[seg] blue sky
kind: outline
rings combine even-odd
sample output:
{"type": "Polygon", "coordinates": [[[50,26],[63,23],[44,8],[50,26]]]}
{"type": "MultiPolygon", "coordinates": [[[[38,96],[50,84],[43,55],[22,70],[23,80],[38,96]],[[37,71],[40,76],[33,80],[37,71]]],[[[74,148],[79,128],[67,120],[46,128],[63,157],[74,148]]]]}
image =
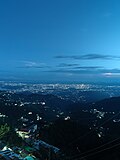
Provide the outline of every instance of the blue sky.
{"type": "Polygon", "coordinates": [[[5,0],[0,2],[0,79],[17,80],[21,81],[25,80],[44,81],[86,81],[90,82],[99,81],[119,80],[120,76],[120,44],[119,46],[120,38],[120,0],[19,0],[5,0]]]}

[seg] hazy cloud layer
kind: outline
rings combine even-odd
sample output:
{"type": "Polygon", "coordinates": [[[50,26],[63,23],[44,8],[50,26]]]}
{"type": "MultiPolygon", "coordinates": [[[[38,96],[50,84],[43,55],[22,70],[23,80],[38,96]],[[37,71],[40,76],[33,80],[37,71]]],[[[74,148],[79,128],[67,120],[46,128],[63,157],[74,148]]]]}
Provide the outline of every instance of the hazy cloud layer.
{"type": "Polygon", "coordinates": [[[73,69],[77,69],[75,70],[80,69],[86,69],[87,70],[92,69],[96,69],[105,68],[101,66],[80,66],[80,64],[70,64],[66,63],[62,63],[60,64],[56,67],[61,68],[65,68],[70,69],[68,68],[73,69]]]}
{"type": "Polygon", "coordinates": [[[108,76],[110,77],[115,76],[119,76],[120,74],[120,69],[104,69],[104,67],[96,66],[81,66],[83,67],[78,67],[78,69],[72,69],[74,68],[70,69],[64,69],[64,68],[53,70],[47,70],[46,72],[62,73],[66,73],[66,74],[68,73],[73,75],[76,74],[86,74],[99,75],[108,77],[108,76]]]}
{"type": "Polygon", "coordinates": [[[60,63],[60,64],[56,66],[58,67],[72,67],[79,66],[79,64],[74,64],[70,63],[72,64],[64,63],[60,63]]]}
{"type": "Polygon", "coordinates": [[[96,59],[101,60],[108,60],[119,59],[120,57],[108,55],[98,54],[87,54],[83,55],[79,56],[80,55],[67,56],[61,55],[55,56],[55,58],[60,59],[69,59],[82,60],[98,60],[96,59]]]}
{"type": "Polygon", "coordinates": [[[74,67],[74,69],[84,69],[89,70],[93,69],[94,70],[104,68],[101,66],[81,66],[79,67],[74,67]]]}
{"type": "Polygon", "coordinates": [[[23,61],[22,63],[22,67],[25,68],[44,68],[49,67],[44,63],[40,63],[29,61],[23,61]]]}
{"type": "MultiPolygon", "coordinates": [[[[95,75],[93,76],[97,75],[105,77],[120,77],[120,69],[116,68],[110,68],[106,69],[105,67],[101,66],[82,66],[78,63],[61,63],[56,66],[51,67],[46,65],[45,63],[40,63],[29,61],[23,61],[22,63],[22,67],[25,68],[44,69],[40,71],[42,71],[48,73],[62,74],[62,73],[67,75],[68,74],[72,76],[77,75],[95,75]]],[[[89,55],[80,56],[84,59],[109,59],[113,57],[102,55],[95,55],[95,54],[93,55],[89,54],[89,55]]],[[[68,56],[65,56],[65,58],[68,58],[68,56]]],[[[70,56],[71,58],[73,57],[71,56],[70,56]]],[[[59,58],[61,58],[60,56],[59,58]]]]}

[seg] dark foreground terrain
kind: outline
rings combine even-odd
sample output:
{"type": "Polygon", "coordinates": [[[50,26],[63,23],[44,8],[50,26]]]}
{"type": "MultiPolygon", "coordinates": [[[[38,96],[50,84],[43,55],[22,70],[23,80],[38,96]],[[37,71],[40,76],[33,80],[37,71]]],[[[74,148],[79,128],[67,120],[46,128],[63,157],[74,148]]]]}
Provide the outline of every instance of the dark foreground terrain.
{"type": "Polygon", "coordinates": [[[87,160],[92,160],[96,159],[101,160],[105,159],[114,160],[120,159],[120,97],[116,97],[102,100],[97,102],[91,102],[87,103],[75,102],[68,100],[63,99],[57,96],[51,95],[52,94],[47,95],[35,94],[12,93],[5,91],[0,91],[0,124],[1,126],[0,131],[0,135],[1,142],[5,143],[8,147],[23,147],[27,144],[31,148],[35,149],[35,145],[34,140],[43,141],[59,149],[59,153],[52,151],[46,149],[44,152],[44,146],[38,146],[37,151],[31,152],[37,159],[49,159],[51,156],[51,159],[62,159],[76,160],[80,159],[87,160]],[[24,131],[25,135],[26,134],[28,127],[37,125],[37,129],[32,133],[27,134],[27,139],[24,134],[24,136],[20,138],[20,133],[24,131]]]}

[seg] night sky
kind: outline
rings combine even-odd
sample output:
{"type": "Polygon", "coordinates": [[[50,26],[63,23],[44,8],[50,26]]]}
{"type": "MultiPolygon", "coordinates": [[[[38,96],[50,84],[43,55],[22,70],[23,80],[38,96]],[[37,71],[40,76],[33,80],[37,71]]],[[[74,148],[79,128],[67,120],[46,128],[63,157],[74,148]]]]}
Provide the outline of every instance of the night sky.
{"type": "Polygon", "coordinates": [[[1,0],[0,3],[0,79],[24,81],[43,81],[47,82],[67,81],[71,82],[76,81],[94,82],[119,80],[120,76],[120,0],[1,0]]]}

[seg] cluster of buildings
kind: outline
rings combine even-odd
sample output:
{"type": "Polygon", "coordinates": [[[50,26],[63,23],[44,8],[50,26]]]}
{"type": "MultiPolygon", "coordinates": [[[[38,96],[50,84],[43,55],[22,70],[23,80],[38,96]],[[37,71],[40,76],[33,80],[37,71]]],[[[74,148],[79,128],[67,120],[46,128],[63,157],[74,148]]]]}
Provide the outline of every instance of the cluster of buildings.
{"type": "Polygon", "coordinates": [[[15,148],[8,148],[6,145],[0,152],[0,160],[37,160],[37,158],[31,154],[27,153],[25,153],[25,151],[21,148],[13,147],[15,148]],[[17,154],[16,152],[17,149],[17,154]]]}
{"type": "Polygon", "coordinates": [[[32,125],[28,125],[23,128],[21,127],[20,129],[16,129],[16,134],[17,132],[18,136],[22,137],[24,144],[24,148],[23,146],[19,147],[13,146],[15,147],[9,147],[1,141],[0,144],[0,159],[3,160],[48,160],[49,158],[49,156],[52,152],[52,156],[56,157],[60,152],[60,149],[41,140],[36,138],[36,136],[38,133],[38,128],[37,124],[30,124],[32,125]]]}
{"type": "Polygon", "coordinates": [[[16,133],[21,137],[22,137],[22,138],[26,143],[27,144],[31,146],[31,149],[39,153],[44,154],[47,158],[50,153],[51,152],[54,157],[58,155],[59,155],[60,151],[60,149],[43,141],[37,138],[36,139],[37,135],[39,135],[38,131],[38,127],[37,124],[30,124],[32,125],[28,125],[19,129],[16,129],[16,133]]]}

